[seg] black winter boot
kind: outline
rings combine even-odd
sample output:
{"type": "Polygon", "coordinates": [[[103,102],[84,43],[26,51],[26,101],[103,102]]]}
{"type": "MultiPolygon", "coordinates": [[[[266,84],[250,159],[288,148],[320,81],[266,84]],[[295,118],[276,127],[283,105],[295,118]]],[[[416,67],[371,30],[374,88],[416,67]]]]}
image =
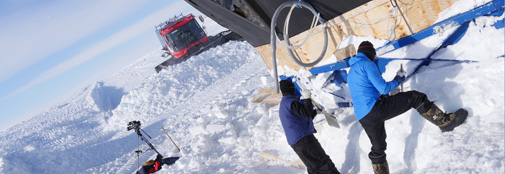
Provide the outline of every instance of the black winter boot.
{"type": "Polygon", "coordinates": [[[431,107],[427,112],[419,114],[429,121],[434,124],[438,126],[443,131],[441,132],[451,131],[456,127],[464,123],[468,114],[467,110],[461,109],[457,110],[455,113],[451,113],[447,114],[445,113],[441,110],[434,104],[433,103],[431,107]]]}
{"type": "Polygon", "coordinates": [[[376,164],[372,163],[372,167],[373,167],[374,174],[389,174],[389,169],[387,161],[383,162],[385,163],[380,164],[376,164]]]}

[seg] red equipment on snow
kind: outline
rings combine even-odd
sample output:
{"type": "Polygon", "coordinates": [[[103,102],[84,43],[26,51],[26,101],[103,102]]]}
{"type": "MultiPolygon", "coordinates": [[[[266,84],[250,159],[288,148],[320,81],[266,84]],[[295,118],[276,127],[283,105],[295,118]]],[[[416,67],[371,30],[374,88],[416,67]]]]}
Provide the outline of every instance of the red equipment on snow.
{"type": "MultiPolygon", "coordinates": [[[[202,52],[213,47],[225,43],[230,40],[242,40],[242,38],[230,30],[224,31],[214,36],[208,36],[204,30],[206,27],[201,27],[197,20],[195,20],[195,16],[191,14],[184,16],[181,14],[156,26],[156,34],[163,48],[167,52],[162,55],[164,57],[171,55],[169,59],[159,65],[155,68],[157,72],[168,66],[180,63],[192,56],[197,55],[202,52]]],[[[201,15],[199,18],[202,23],[204,21],[201,15]]]]}

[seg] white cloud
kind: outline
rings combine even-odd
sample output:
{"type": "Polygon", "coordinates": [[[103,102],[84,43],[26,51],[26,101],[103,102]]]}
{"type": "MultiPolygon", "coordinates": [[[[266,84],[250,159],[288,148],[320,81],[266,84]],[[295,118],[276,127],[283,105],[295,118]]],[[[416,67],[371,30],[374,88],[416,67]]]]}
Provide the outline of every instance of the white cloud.
{"type": "Polygon", "coordinates": [[[155,25],[179,13],[185,9],[192,8],[188,4],[183,1],[178,1],[148,16],[136,23],[118,32],[98,43],[81,53],[65,61],[45,72],[39,75],[33,80],[19,89],[0,100],[5,99],[24,91],[46,80],[50,79],[75,67],[87,61],[88,61],[112,48],[113,48],[145,32],[152,32],[154,38],[154,25],[155,25]],[[173,9],[178,9],[177,12],[173,9]]]}
{"type": "Polygon", "coordinates": [[[0,64],[0,83],[13,75],[34,64],[46,57],[86,37],[96,31],[140,7],[149,1],[129,1],[128,3],[118,0],[109,0],[107,1],[49,1],[33,6],[26,5],[27,7],[13,13],[0,17],[0,24],[0,47],[2,51],[2,64],[0,64]]]}

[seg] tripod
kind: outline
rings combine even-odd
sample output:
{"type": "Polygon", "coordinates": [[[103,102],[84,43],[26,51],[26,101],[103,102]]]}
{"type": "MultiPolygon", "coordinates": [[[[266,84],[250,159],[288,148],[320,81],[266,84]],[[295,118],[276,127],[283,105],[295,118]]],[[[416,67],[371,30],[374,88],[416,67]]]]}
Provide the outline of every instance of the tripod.
{"type": "MultiPolygon", "coordinates": [[[[140,139],[144,141],[144,142],[151,148],[147,150],[151,150],[155,151],[158,155],[162,156],[154,147],[148,140],[148,139],[144,137],[140,130],[150,138],[151,138],[145,131],[140,128],[141,124],[140,121],[132,121],[128,123],[127,131],[134,130],[140,139]]],[[[135,151],[137,154],[137,169],[139,166],[139,154],[143,152],[142,151],[138,149],[139,150],[135,151]]],[[[139,144],[138,147],[139,149],[139,144]]]]}

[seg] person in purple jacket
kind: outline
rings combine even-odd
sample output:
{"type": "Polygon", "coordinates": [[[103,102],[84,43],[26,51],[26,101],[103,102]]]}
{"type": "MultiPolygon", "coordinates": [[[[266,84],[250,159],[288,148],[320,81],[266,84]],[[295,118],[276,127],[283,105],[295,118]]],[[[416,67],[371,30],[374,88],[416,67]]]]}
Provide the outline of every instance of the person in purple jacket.
{"type": "Polygon", "coordinates": [[[310,97],[310,91],[306,90],[301,90],[303,103],[301,102],[299,97],[295,94],[296,89],[294,84],[289,80],[280,80],[280,88],[283,96],[279,108],[279,114],[282,125],[285,132],[288,143],[306,166],[308,174],[317,173],[339,174],[339,172],[316,138],[313,134],[316,133],[313,123],[313,119],[317,114],[316,110],[313,107],[310,97]]]}
{"type": "Polygon", "coordinates": [[[416,91],[401,92],[390,96],[387,95],[406,79],[404,76],[397,75],[392,81],[386,82],[383,78],[376,64],[374,63],[376,54],[373,44],[368,41],[364,41],[359,45],[357,55],[349,59],[350,68],[347,79],[355,114],[370,140],[372,145],[371,151],[368,155],[372,162],[372,166],[375,173],[389,173],[389,169],[385,152],[387,144],[386,141],[386,133],[384,125],[384,121],[395,117],[413,108],[417,110],[420,115],[440,128],[442,132],[451,131],[456,127],[462,124],[466,120],[467,114],[466,110],[460,109],[454,113],[446,114],[428,99],[428,97],[423,93],[416,91]]]}

